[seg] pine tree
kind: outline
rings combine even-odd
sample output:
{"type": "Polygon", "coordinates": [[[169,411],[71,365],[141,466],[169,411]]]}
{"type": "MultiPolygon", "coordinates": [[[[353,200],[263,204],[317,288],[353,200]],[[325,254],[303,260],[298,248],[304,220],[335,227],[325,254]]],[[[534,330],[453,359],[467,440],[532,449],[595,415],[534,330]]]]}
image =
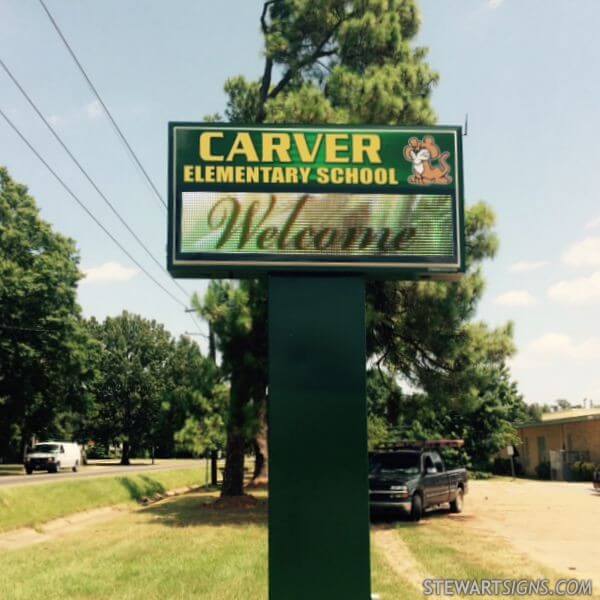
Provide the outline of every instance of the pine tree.
{"type": "MultiPolygon", "coordinates": [[[[420,125],[435,123],[436,117],[431,105],[431,95],[439,75],[426,63],[427,49],[413,45],[421,21],[415,0],[270,0],[264,3],[259,22],[264,39],[264,68],[261,78],[251,81],[237,75],[224,84],[228,99],[224,115],[231,122],[258,123],[342,123],[420,125]]],[[[492,230],[494,216],[484,204],[471,208],[468,216],[469,274],[458,284],[386,282],[368,285],[368,350],[374,361],[434,393],[442,389],[453,403],[467,389],[471,390],[470,403],[476,406],[480,391],[459,375],[461,363],[474,339],[469,321],[485,286],[478,264],[495,253],[498,243],[492,230]]],[[[251,434],[258,435],[258,465],[266,465],[264,411],[266,391],[266,344],[265,284],[244,281],[239,284],[213,283],[201,311],[211,321],[222,353],[237,339],[238,355],[229,363],[232,385],[224,495],[241,495],[243,487],[243,454],[251,434]],[[233,295],[254,299],[243,307],[237,317],[228,299],[233,295]],[[224,323],[243,325],[234,337],[224,323]],[[221,296],[223,304],[214,301],[221,296]],[[264,356],[256,353],[264,348],[264,356]]],[[[494,332],[478,330],[478,337],[503,338],[506,344],[498,354],[491,346],[483,357],[501,365],[512,349],[509,329],[494,332]]],[[[256,471],[255,477],[264,479],[266,471],[256,471]]]]}

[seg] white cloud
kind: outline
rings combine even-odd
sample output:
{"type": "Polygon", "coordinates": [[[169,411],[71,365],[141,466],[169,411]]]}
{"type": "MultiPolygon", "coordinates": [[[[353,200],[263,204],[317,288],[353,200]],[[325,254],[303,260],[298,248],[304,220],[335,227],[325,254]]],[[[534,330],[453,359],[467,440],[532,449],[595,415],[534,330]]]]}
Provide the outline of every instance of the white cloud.
{"type": "Polygon", "coordinates": [[[552,285],[548,290],[548,296],[553,300],[566,304],[580,306],[594,304],[600,302],[600,271],[597,271],[589,276],[560,281],[552,285]]]}
{"type": "Polygon", "coordinates": [[[585,224],[585,229],[589,230],[594,229],[600,228],[600,216],[593,219],[585,224]]]}
{"type": "Polygon", "coordinates": [[[107,262],[99,266],[82,269],[85,275],[82,283],[97,284],[120,282],[128,281],[134,277],[139,273],[138,269],[124,266],[116,262],[107,262]]]}
{"type": "Polygon", "coordinates": [[[572,244],[562,256],[562,261],[566,264],[573,267],[600,266],[600,237],[588,237],[583,240],[572,244]]]}
{"type": "Polygon", "coordinates": [[[512,272],[528,272],[540,269],[548,265],[550,263],[547,261],[527,261],[518,261],[512,264],[508,269],[512,272]]]}
{"type": "Polygon", "coordinates": [[[600,337],[591,337],[576,343],[569,335],[553,332],[549,332],[529,343],[523,351],[518,354],[511,364],[517,368],[524,368],[537,367],[554,363],[564,363],[564,361],[583,362],[600,360],[600,337]]]}
{"type": "Polygon", "coordinates": [[[101,105],[98,100],[94,100],[85,106],[85,112],[88,118],[94,120],[98,118],[103,114],[103,110],[101,105]]]}
{"type": "Polygon", "coordinates": [[[537,302],[534,296],[526,290],[512,290],[499,295],[494,300],[495,303],[499,305],[511,307],[527,307],[535,305],[537,302]]]}
{"type": "Polygon", "coordinates": [[[488,7],[492,9],[496,9],[502,4],[504,0],[488,0],[488,7]]]}

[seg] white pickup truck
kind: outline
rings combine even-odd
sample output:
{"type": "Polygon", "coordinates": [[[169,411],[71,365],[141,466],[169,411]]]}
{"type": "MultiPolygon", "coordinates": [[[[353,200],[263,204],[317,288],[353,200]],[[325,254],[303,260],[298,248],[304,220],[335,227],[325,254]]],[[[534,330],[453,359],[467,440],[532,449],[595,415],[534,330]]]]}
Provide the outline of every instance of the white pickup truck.
{"type": "Polygon", "coordinates": [[[36,470],[44,470],[50,473],[56,473],[62,468],[69,468],[76,473],[81,463],[81,447],[77,443],[50,441],[36,444],[27,451],[24,464],[27,474],[31,474],[36,470]]]}

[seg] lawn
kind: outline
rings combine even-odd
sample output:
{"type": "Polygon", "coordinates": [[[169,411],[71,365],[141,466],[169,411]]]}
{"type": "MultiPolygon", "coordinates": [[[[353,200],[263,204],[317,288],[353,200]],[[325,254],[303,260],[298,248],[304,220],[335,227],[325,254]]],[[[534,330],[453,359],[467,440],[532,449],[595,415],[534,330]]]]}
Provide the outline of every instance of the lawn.
{"type": "Polygon", "coordinates": [[[89,509],[125,503],[133,505],[141,499],[176,488],[193,485],[199,485],[205,483],[205,470],[194,466],[175,470],[142,472],[138,474],[93,478],[63,480],[35,485],[1,487],[0,492],[0,532],[26,526],[36,526],[47,521],[89,509]]]}
{"type": "MultiPolygon", "coordinates": [[[[206,493],[193,493],[120,515],[110,521],[26,548],[5,552],[0,563],[0,598],[30,599],[39,597],[41,589],[46,599],[151,599],[264,600],[267,596],[267,520],[266,497],[258,493],[259,505],[253,509],[225,509],[208,506],[214,498],[206,493]]],[[[381,595],[382,600],[415,600],[423,598],[420,581],[426,577],[501,577],[554,578],[555,574],[531,562],[499,537],[468,527],[468,521],[444,514],[431,515],[419,526],[408,522],[375,524],[372,533],[372,589],[381,595]]]]}

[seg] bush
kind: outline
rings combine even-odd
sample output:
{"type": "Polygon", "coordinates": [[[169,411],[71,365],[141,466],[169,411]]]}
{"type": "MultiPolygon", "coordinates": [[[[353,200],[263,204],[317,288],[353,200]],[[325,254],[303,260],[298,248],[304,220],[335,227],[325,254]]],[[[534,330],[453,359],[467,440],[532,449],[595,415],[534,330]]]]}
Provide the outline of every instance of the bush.
{"type": "MultiPolygon", "coordinates": [[[[492,468],[492,472],[497,475],[512,475],[511,462],[511,458],[507,458],[495,457],[492,468]]],[[[515,475],[523,475],[523,469],[520,461],[516,459],[514,465],[515,463],[515,475]]]]}
{"type": "Polygon", "coordinates": [[[475,470],[470,470],[469,469],[468,474],[469,479],[474,480],[488,480],[492,478],[493,474],[487,471],[475,470]]]}
{"type": "Polygon", "coordinates": [[[575,481],[589,482],[593,481],[593,475],[596,467],[592,462],[577,461],[571,465],[570,470],[572,479],[575,481]]]}
{"type": "Polygon", "coordinates": [[[109,454],[106,450],[105,446],[97,444],[98,445],[91,445],[84,448],[87,459],[105,459],[110,458],[109,454]]]}
{"type": "Polygon", "coordinates": [[[544,461],[539,464],[535,469],[537,475],[539,479],[547,480],[551,480],[551,466],[549,461],[544,461]]]}

